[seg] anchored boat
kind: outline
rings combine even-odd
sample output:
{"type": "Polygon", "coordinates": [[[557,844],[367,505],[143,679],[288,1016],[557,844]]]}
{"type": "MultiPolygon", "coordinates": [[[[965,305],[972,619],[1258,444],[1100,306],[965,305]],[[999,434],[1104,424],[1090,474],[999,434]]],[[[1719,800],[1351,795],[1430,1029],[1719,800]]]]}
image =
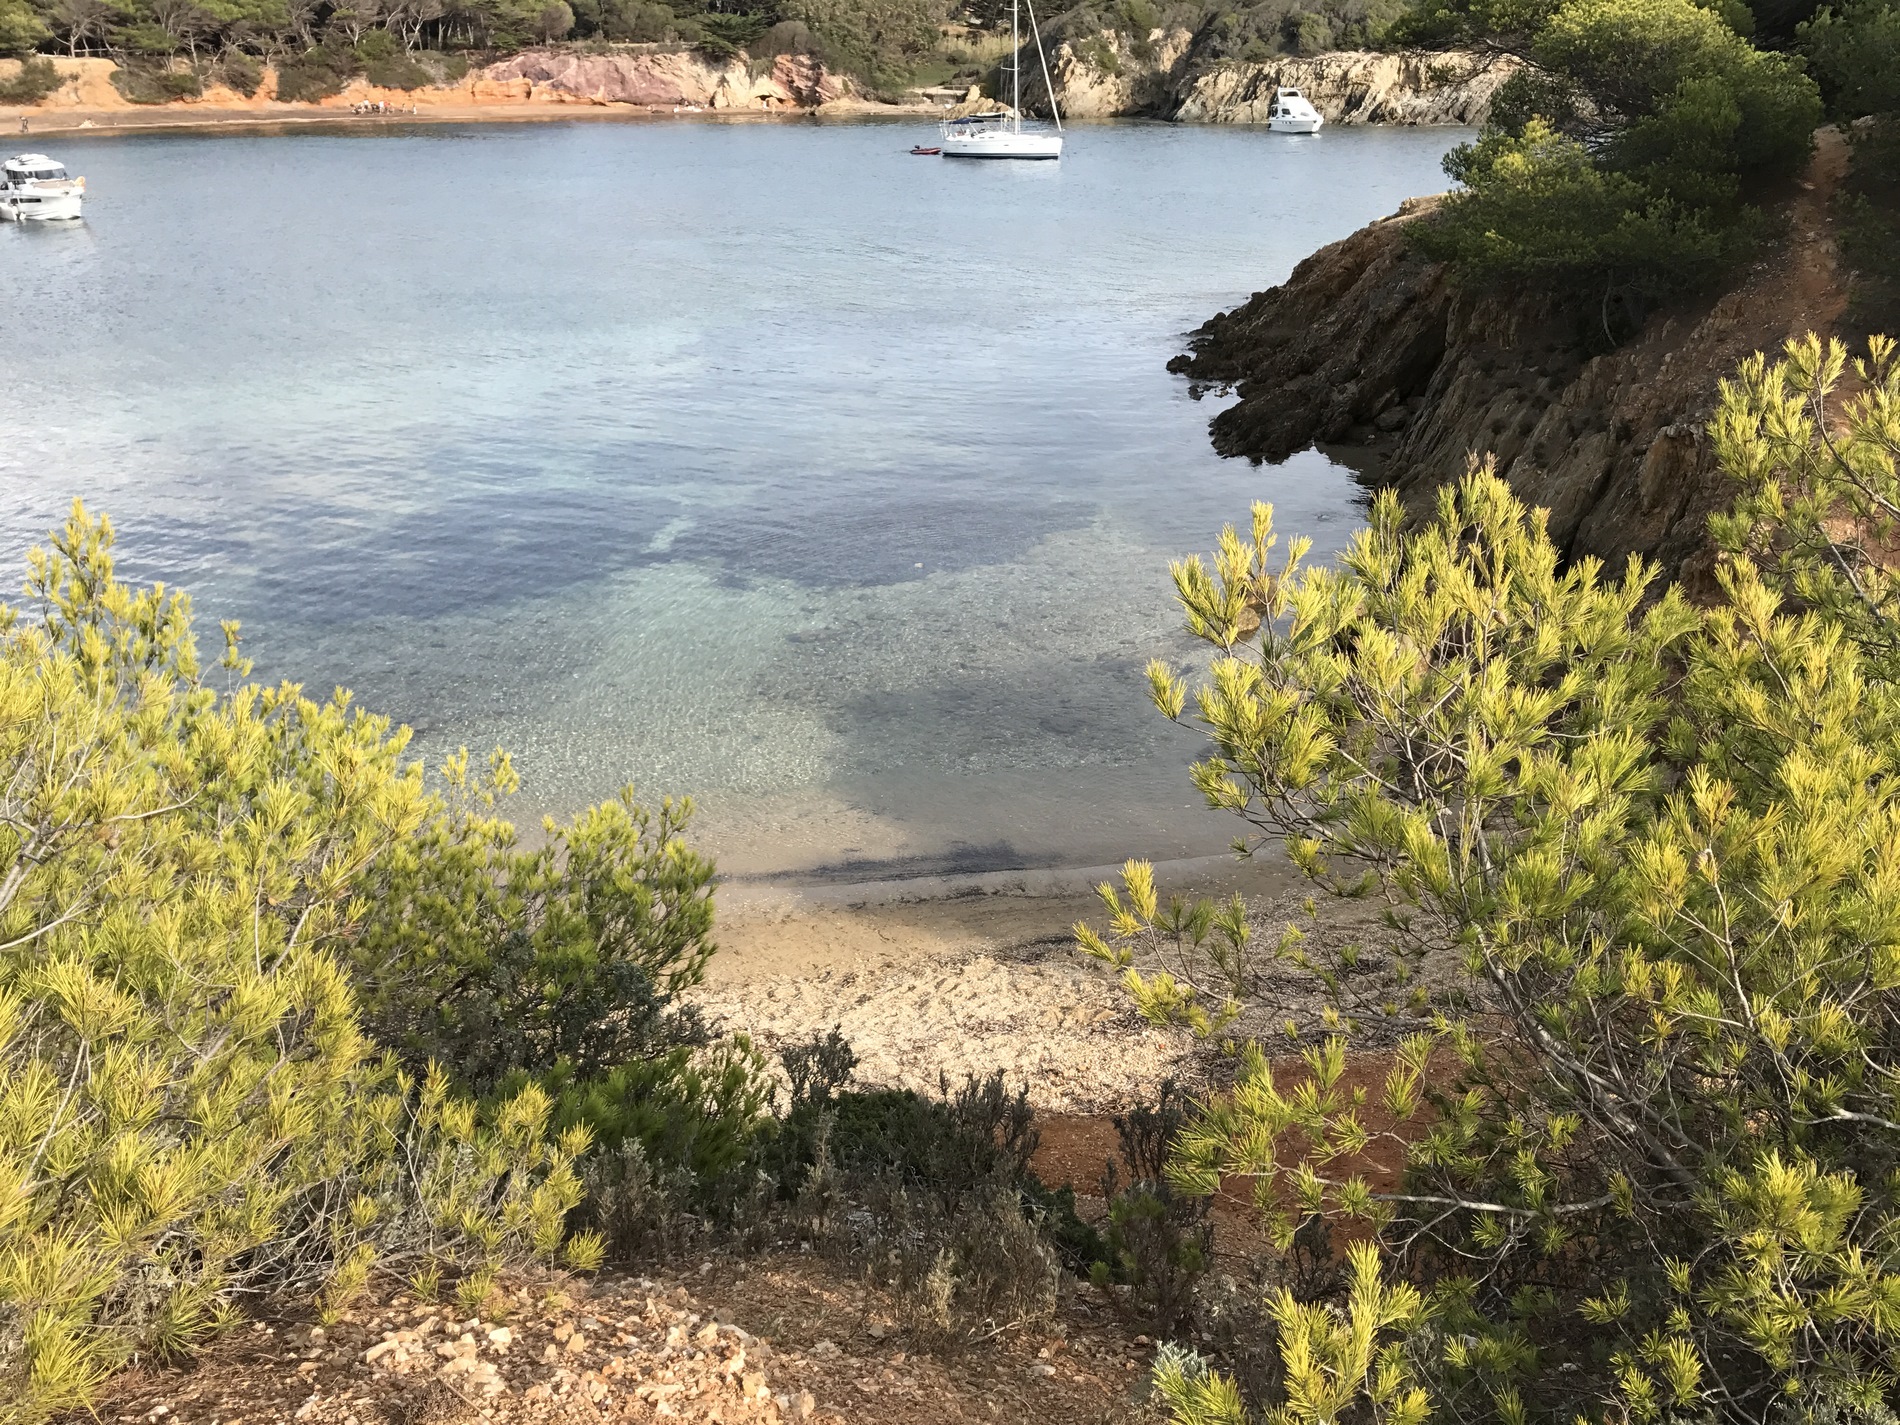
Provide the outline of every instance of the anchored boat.
{"type": "Polygon", "coordinates": [[[79,219],[81,215],[86,180],[69,176],[64,166],[44,154],[20,154],[0,162],[0,219],[18,222],[79,219]]]}
{"type": "Polygon", "coordinates": [[[1268,123],[1269,130],[1273,132],[1309,134],[1318,132],[1324,122],[1323,118],[1297,88],[1277,88],[1270,105],[1268,123]]]}
{"type": "Polygon", "coordinates": [[[1053,132],[1036,129],[1024,130],[1021,119],[1020,76],[1020,11],[1022,0],[1012,0],[1012,88],[1010,112],[975,115],[946,121],[940,125],[942,156],[995,159],[1060,159],[1064,140],[1061,122],[1031,0],[1029,15],[1033,37],[1054,122],[1053,132]]]}

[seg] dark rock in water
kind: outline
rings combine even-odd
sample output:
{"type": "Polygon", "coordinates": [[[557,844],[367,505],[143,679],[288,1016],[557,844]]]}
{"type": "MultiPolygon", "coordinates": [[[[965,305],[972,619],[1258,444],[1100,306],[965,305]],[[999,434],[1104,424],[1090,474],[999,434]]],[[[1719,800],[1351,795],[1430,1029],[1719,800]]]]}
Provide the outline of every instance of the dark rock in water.
{"type": "Polygon", "coordinates": [[[1237,387],[1241,402],[1217,416],[1210,427],[1215,446],[1221,453],[1277,462],[1313,444],[1345,441],[1356,426],[1374,425],[1384,411],[1424,391],[1445,356],[1452,291],[1444,265],[1426,261],[1404,241],[1401,229],[1436,200],[1413,200],[1399,217],[1376,223],[1304,260],[1285,283],[1210,321],[1191,338],[1191,353],[1171,361],[1169,369],[1188,376],[1198,386],[1237,387]]]}
{"type": "Polygon", "coordinates": [[[1489,454],[1520,497],[1548,510],[1551,536],[1570,557],[1593,555],[1615,564],[1639,554],[1703,595],[1713,589],[1707,518],[1734,498],[1704,433],[1724,379],[1755,350],[1775,351],[1791,336],[1837,331],[1846,306],[1827,204],[1846,163],[1842,139],[1824,131],[1807,180],[1785,206],[1788,242],[1743,274],[1732,290],[1654,312],[1634,335],[1613,349],[1587,323],[1543,303],[1461,292],[1442,265],[1424,260],[1406,237],[1442,199],[1424,198],[1305,259],[1283,284],[1206,323],[1169,367],[1201,388],[1235,389],[1241,400],[1212,419],[1209,432],[1218,451],[1275,463],[1316,444],[1362,444],[1378,438],[1381,475],[1415,512],[1429,509],[1439,486],[1462,475],[1470,458],[1489,454]]]}

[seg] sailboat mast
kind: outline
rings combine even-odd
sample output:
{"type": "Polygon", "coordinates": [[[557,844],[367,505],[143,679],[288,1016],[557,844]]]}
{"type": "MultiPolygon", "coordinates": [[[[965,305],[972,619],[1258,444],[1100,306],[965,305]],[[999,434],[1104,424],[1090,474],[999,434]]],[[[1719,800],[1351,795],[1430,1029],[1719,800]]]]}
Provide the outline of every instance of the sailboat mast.
{"type": "Polygon", "coordinates": [[[1020,0],[1012,0],[1012,74],[1013,78],[1012,107],[1013,128],[1020,133],[1020,39],[1019,22],[1020,0]]]}

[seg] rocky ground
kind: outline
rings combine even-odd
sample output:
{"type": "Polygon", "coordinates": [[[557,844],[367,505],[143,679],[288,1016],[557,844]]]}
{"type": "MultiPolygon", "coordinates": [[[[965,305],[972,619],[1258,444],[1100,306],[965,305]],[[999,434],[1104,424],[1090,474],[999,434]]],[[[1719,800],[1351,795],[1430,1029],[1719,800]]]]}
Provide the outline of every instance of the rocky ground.
{"type": "Polygon", "coordinates": [[[743,1261],[716,1255],[654,1275],[517,1281],[493,1295],[481,1315],[391,1291],[367,1298],[326,1327],[307,1320],[259,1321],[223,1337],[185,1366],[136,1369],[117,1379],[87,1419],[130,1425],[569,1425],[666,1419],[717,1422],[815,1422],[820,1425],[902,1421],[909,1425],[1035,1421],[1039,1425],[1108,1425],[1152,1418],[1146,1402],[1150,1342],[1118,1321],[1100,1298],[1071,1297],[1058,1321],[1039,1331],[1003,1329],[981,1343],[921,1348],[898,1328],[892,1302],[819,1256],[784,1252],[743,1261]]]}

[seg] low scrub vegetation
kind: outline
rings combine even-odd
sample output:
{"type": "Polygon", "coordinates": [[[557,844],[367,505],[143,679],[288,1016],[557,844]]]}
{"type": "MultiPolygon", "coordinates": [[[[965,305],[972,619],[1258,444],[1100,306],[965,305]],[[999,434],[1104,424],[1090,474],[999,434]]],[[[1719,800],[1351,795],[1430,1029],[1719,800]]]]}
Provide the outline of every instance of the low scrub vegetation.
{"type": "Polygon", "coordinates": [[[1324,895],[1383,897],[1389,913],[1376,941],[1323,956],[1296,932],[1266,948],[1213,905],[1160,905],[1144,866],[1105,892],[1112,923],[1080,932],[1084,948],[1117,966],[1144,1013],[1222,1039],[1246,1009],[1255,958],[1272,953],[1320,974],[1333,993],[1323,1017],[1286,1027],[1303,1067],[1273,1072],[1268,1043],[1235,1043],[1236,1079],[1174,1136],[1167,1177],[1184,1194],[1243,1179],[1283,1249],[1324,1223],[1349,1229],[1343,1270],[1270,1290],[1256,1338],[1274,1341],[1281,1366],[1251,1403],[1234,1378],[1184,1350],[1166,1356],[1156,1380],[1180,1425],[1238,1425],[1257,1404],[1274,1420],[1889,1420],[1900,1338],[1893,1242],[1900,1225],[1900,1037],[1900,645],[1891,552],[1900,536],[1900,362],[1884,338],[1859,362],[1811,337],[1774,362],[1754,357],[1727,386],[1709,433],[1738,501],[1716,524],[1722,598],[1697,609],[1638,562],[1615,574],[1587,558],[1565,566],[1533,512],[1482,464],[1410,528],[1388,493],[1336,568],[1303,569],[1304,541],[1280,551],[1264,505],[1247,534],[1225,530],[1211,570],[1197,557],[1174,567],[1190,630],[1213,649],[1209,678],[1194,692],[1166,665],[1150,669],[1156,705],[1207,737],[1192,777],[1210,805],[1240,818],[1248,844],[1282,846],[1324,895]],[[1410,1023],[1381,1086],[1348,1088],[1354,1039],[1410,1023]],[[1159,940],[1191,946],[1177,973],[1142,973],[1135,952],[1159,940]],[[1417,973],[1426,948],[1456,946],[1464,975],[1440,986],[1417,973]],[[1382,1145],[1396,1180],[1367,1170],[1382,1145]]]}
{"type": "MultiPolygon", "coordinates": [[[[955,1342],[1049,1317],[1068,1281],[1138,1282],[1185,1264],[1155,1257],[1138,1211],[1103,1239],[1030,1169],[1038,1135],[1027,1099],[996,1076],[927,1095],[850,1086],[856,1057],[837,1033],[785,1050],[777,1070],[746,1038],[716,1034],[682,1001],[713,955],[712,864],[685,841],[691,806],[622,794],[524,842],[502,812],[517,780],[499,751],[478,771],[459,753],[432,779],[407,754],[407,732],[337,696],[318,703],[295,685],[257,686],[229,625],[221,663],[201,665],[185,595],[117,580],[111,526],[80,509],[31,562],[26,601],[0,611],[0,1197],[0,1421],[24,1425],[84,1405],[130,1359],[174,1357],[250,1312],[294,1302],[329,1319],[378,1278],[479,1309],[506,1268],[541,1260],[581,1270],[714,1238],[742,1246],[803,1239],[892,1285],[919,1340],[955,1342]]],[[[1165,1192],[1151,1164],[1117,1201],[1165,1192]]]]}
{"type": "MultiPolygon", "coordinates": [[[[0,1413],[28,1422],[83,1401],[109,1371],[136,1353],[177,1351],[230,1319],[242,1298],[293,1290],[334,1310],[377,1268],[483,1274],[512,1258],[558,1254],[581,1191],[573,1163],[589,1144],[585,1129],[555,1133],[550,1096],[533,1086],[480,1103],[457,1095],[439,1071],[405,1074],[363,1035],[343,948],[363,920],[365,873],[438,813],[416,769],[403,763],[404,736],[340,699],[318,704],[293,686],[216,688],[198,661],[186,598],[161,587],[133,591],[114,578],[110,526],[80,513],[32,564],[25,605],[0,610],[0,1176],[7,1204],[0,1227],[0,1413]]],[[[596,1243],[569,1242],[575,1262],[597,1260],[596,1243]]],[[[231,643],[223,668],[233,679],[248,671],[231,643]]]]}
{"type": "Polygon", "coordinates": [[[0,103],[23,105],[38,104],[61,88],[64,81],[52,59],[27,58],[11,78],[0,82],[0,103]]]}
{"type": "Polygon", "coordinates": [[[1654,303],[1672,294],[1713,284],[1753,254],[1771,231],[1762,200],[1805,165],[1822,112],[1819,91],[1797,58],[1753,46],[1730,22],[1753,27],[1743,7],[1728,16],[1686,0],[1585,0],[1501,6],[1486,0],[1424,0],[1397,27],[1401,39],[1506,52],[1521,64],[1500,90],[1482,138],[1453,151],[1444,166],[1462,188],[1415,235],[1425,252],[1451,262],[1470,284],[1530,291],[1587,309],[1612,343],[1631,333],[1654,303]]]}

